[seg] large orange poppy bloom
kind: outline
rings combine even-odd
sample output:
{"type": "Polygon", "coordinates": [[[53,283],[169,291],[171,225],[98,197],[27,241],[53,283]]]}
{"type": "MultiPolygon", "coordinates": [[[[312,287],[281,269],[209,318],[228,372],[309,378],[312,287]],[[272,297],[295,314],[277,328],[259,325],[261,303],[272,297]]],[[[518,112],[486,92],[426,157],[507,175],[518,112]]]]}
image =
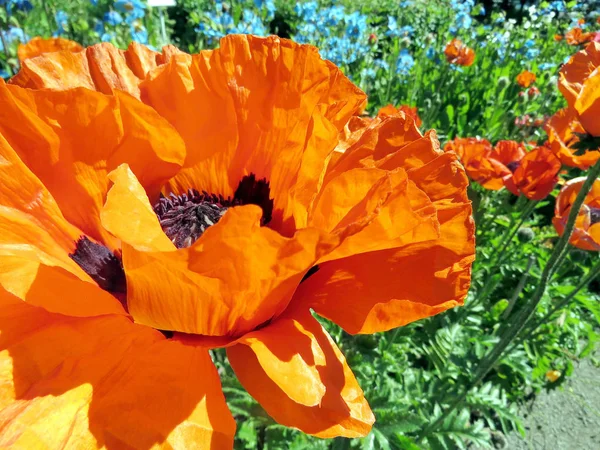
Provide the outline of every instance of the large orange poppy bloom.
{"type": "Polygon", "coordinates": [[[600,64],[600,43],[592,42],[584,49],[573,55],[569,61],[561,68],[559,76],[559,87],[569,106],[575,113],[584,130],[593,136],[600,136],[600,122],[598,118],[600,114],[600,72],[598,68],[600,64]]]}
{"type": "Polygon", "coordinates": [[[223,345],[238,379],[276,421],[320,437],[366,435],[375,418],[341,352],[310,311],[330,319],[350,333],[371,333],[388,330],[461,304],[467,292],[474,253],[474,230],[465,174],[454,153],[441,151],[434,132],[423,135],[403,113],[372,124],[345,150],[332,157],[345,124],[364,107],[365,95],[313,48],[279,39],[232,35],[222,39],[220,48],[191,56],[168,50],[160,55],[135,44],[124,53],[104,43],[77,53],[62,51],[27,59],[15,81],[33,89],[0,83],[0,178],[0,325],[3,357],[0,445],[99,448],[231,448],[235,428],[207,349],[223,345]]]}
{"type": "Polygon", "coordinates": [[[475,54],[474,50],[465,45],[463,42],[456,38],[448,43],[444,51],[446,58],[449,63],[464,66],[471,66],[475,59],[475,54]]]}
{"type": "Polygon", "coordinates": [[[498,158],[492,158],[492,146],[490,142],[484,139],[476,138],[457,138],[446,143],[443,150],[454,152],[458,154],[467,173],[472,180],[482,185],[485,189],[498,190],[504,186],[503,178],[512,173],[498,158]]]}
{"type": "Polygon", "coordinates": [[[517,83],[522,87],[525,88],[529,88],[536,80],[536,75],[533,73],[529,71],[525,70],[525,71],[521,72],[516,78],[517,83]]]}
{"type": "MultiPolygon", "coordinates": [[[[585,250],[600,251],[600,180],[596,180],[593,185],[591,190],[587,196],[576,220],[574,231],[570,239],[570,243],[575,246],[585,250]]],[[[586,177],[580,177],[568,181],[561,190],[557,198],[555,206],[555,216],[553,219],[553,223],[559,235],[563,235],[571,209],[576,197],[585,181],[586,177]]]]}
{"type": "Polygon", "coordinates": [[[538,147],[525,154],[521,160],[515,163],[512,176],[504,178],[504,184],[514,195],[518,195],[522,194],[531,200],[540,200],[546,197],[554,188],[558,180],[558,174],[561,168],[561,164],[559,160],[548,147],[538,147]]]}
{"type": "Polygon", "coordinates": [[[554,114],[545,125],[545,129],[548,135],[548,144],[554,153],[560,160],[564,164],[571,167],[577,167],[583,170],[587,169],[593,165],[600,159],[600,152],[596,150],[591,151],[587,150],[580,154],[575,146],[580,140],[577,134],[585,134],[585,131],[577,119],[574,111],[568,108],[566,108],[554,114]]]}

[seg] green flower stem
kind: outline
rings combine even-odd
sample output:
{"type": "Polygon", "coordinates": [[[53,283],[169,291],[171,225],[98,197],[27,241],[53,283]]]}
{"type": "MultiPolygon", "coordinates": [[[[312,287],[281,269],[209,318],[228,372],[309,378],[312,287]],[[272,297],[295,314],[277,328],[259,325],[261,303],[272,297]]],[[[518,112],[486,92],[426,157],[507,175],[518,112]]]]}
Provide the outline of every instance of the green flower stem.
{"type": "Polygon", "coordinates": [[[441,414],[439,418],[424,429],[418,439],[422,439],[440,425],[448,415],[464,402],[470,391],[481,382],[497,363],[501,360],[510,344],[517,338],[536,309],[546,291],[547,286],[554,268],[563,254],[569,243],[577,217],[586,197],[600,173],[600,160],[592,167],[571,208],[563,235],[559,238],[541,275],[537,288],[529,301],[525,304],[506,328],[499,341],[480,362],[472,380],[450,406],[441,414]]]}
{"type": "Polygon", "coordinates": [[[495,273],[494,268],[499,268],[509,255],[511,254],[506,251],[512,240],[522,225],[529,217],[534,210],[537,203],[537,201],[530,201],[525,207],[517,224],[506,234],[498,250],[493,254],[487,267],[489,268],[489,272],[483,284],[483,292],[472,301],[470,307],[473,307],[483,303],[488,297],[496,286],[498,284],[491,281],[495,273]]]}
{"type": "Polygon", "coordinates": [[[555,313],[569,305],[573,298],[585,287],[598,276],[600,275],[600,262],[598,262],[569,294],[569,295],[559,302],[558,302],[542,317],[532,322],[526,327],[525,332],[518,339],[514,341],[509,351],[532,337],[535,331],[542,325],[548,322],[555,313]]]}
{"type": "Polygon", "coordinates": [[[516,288],[510,300],[508,305],[504,311],[502,315],[501,320],[508,319],[520,295],[524,288],[528,278],[530,274],[530,271],[535,261],[535,258],[532,254],[529,258],[527,267],[516,288]]]}

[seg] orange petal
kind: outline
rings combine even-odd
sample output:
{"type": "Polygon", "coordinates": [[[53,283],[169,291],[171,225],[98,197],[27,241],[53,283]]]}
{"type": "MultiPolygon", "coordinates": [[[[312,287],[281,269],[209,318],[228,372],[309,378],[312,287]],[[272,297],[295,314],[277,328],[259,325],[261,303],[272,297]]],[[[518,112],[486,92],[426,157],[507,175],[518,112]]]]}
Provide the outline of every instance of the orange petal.
{"type": "Polygon", "coordinates": [[[554,153],[560,160],[564,164],[571,167],[577,167],[583,170],[586,170],[593,165],[600,157],[600,152],[594,150],[586,151],[582,154],[576,154],[575,146],[579,141],[578,134],[584,134],[585,130],[577,119],[576,111],[566,108],[555,113],[545,125],[545,129],[548,135],[548,144],[554,153]]]}
{"type": "Polygon", "coordinates": [[[157,331],[132,324],[127,318],[114,316],[81,319],[52,314],[17,301],[8,294],[0,293],[0,367],[0,383],[2,387],[0,398],[0,446],[15,448],[175,448],[190,448],[201,443],[211,448],[232,448],[235,423],[228,410],[220,386],[218,374],[206,350],[167,340],[157,331]]]}
{"type": "Polygon", "coordinates": [[[101,213],[102,225],[111,233],[130,245],[141,251],[168,251],[177,249],[163,231],[155,214],[149,202],[146,192],[127,165],[123,164],[107,176],[114,184],[108,193],[106,203],[101,213]]]}
{"type": "Polygon", "coordinates": [[[45,39],[40,37],[35,37],[25,44],[20,44],[18,48],[18,59],[21,64],[26,60],[43,54],[63,50],[71,52],[78,52],[84,49],[82,46],[76,42],[59,37],[45,39]]]}
{"type": "Polygon", "coordinates": [[[268,180],[274,202],[274,216],[269,226],[288,236],[297,228],[292,217],[300,214],[293,197],[306,208],[310,197],[301,189],[292,189],[300,176],[303,190],[309,185],[315,192],[321,172],[325,169],[325,156],[333,150],[337,142],[337,132],[364,101],[365,95],[355,87],[331,64],[321,59],[316,48],[273,37],[263,38],[247,35],[231,35],[222,39],[218,49],[194,55],[192,61],[179,57],[152,73],[142,85],[142,98],[172,123],[185,140],[188,150],[185,168],[169,185],[170,192],[181,193],[191,187],[226,196],[232,195],[242,177],[251,173],[268,180]]]}
{"type": "MultiPolygon", "coordinates": [[[[289,331],[301,329],[302,333],[295,331],[296,339],[302,339],[303,356],[313,360],[319,374],[320,384],[325,385],[325,394],[318,405],[308,407],[294,400],[300,396],[298,389],[310,387],[314,382],[312,370],[309,376],[302,372],[295,373],[290,380],[285,380],[283,376],[275,374],[276,367],[264,367],[274,361],[255,351],[256,347],[240,344],[227,348],[229,360],[240,381],[246,389],[279,424],[297,428],[304,432],[323,438],[330,438],[338,436],[359,437],[367,435],[375,419],[353,374],[340,351],[323,328],[307,311],[296,316],[279,319],[286,322],[278,327],[289,331]]],[[[292,357],[288,347],[281,347],[278,359],[292,357]]],[[[268,327],[263,330],[268,334],[268,327]]]]}
{"type": "Polygon", "coordinates": [[[64,90],[81,87],[110,94],[115,90],[123,91],[139,99],[139,85],[149,71],[155,69],[157,65],[166,63],[173,55],[182,53],[171,47],[165,47],[162,55],[151,50],[139,44],[134,43],[125,51],[119,49],[108,43],[101,43],[84,49],[71,48],[57,49],[50,53],[46,51],[36,57],[32,57],[23,61],[19,74],[11,80],[12,84],[35,89],[49,88],[55,90],[64,90]]]}
{"type": "Polygon", "coordinates": [[[294,297],[294,302],[307,303],[319,314],[333,321],[350,333],[372,333],[388,330],[438,313],[462,303],[469,288],[471,267],[474,257],[474,227],[469,202],[437,207],[441,234],[440,239],[407,245],[401,248],[361,254],[319,265],[319,270],[300,285],[294,297]]]}
{"type": "Polygon", "coordinates": [[[593,136],[600,136],[600,125],[597,120],[600,115],[600,73],[596,71],[585,80],[573,108],[577,111],[579,120],[586,132],[593,136]]]}
{"type": "Polygon", "coordinates": [[[308,407],[318,406],[321,402],[326,390],[326,386],[321,379],[321,368],[326,365],[326,358],[319,344],[316,336],[299,321],[292,318],[282,317],[265,327],[247,334],[237,341],[238,346],[244,345],[248,347],[264,371],[265,375],[273,382],[294,402],[308,407]]]}
{"type": "Polygon", "coordinates": [[[344,172],[326,184],[315,201],[309,224],[329,231],[356,223],[364,214],[374,214],[373,218],[368,225],[359,232],[345,239],[341,246],[320,260],[322,262],[345,257],[351,255],[401,246],[408,242],[435,239],[439,235],[435,209],[427,196],[408,180],[406,172],[401,169],[391,172],[375,168],[367,169],[358,168],[344,172]]]}
{"type": "Polygon", "coordinates": [[[600,43],[592,42],[584,49],[572,56],[568,62],[561,67],[559,78],[559,89],[567,101],[569,107],[573,108],[576,100],[580,93],[583,85],[585,81],[596,68],[600,66],[600,43]]]}
{"type": "Polygon", "coordinates": [[[522,159],[520,164],[513,174],[512,181],[518,190],[529,199],[540,200],[546,197],[554,188],[558,180],[558,174],[561,168],[561,164],[559,160],[548,147],[538,147],[531,151],[522,159]]]}
{"type": "Polygon", "coordinates": [[[333,236],[315,229],[301,229],[291,238],[285,238],[269,228],[260,226],[261,209],[253,205],[230,208],[218,223],[208,228],[196,243],[188,248],[168,252],[142,252],[123,242],[123,260],[127,278],[129,311],[137,322],[160,329],[213,336],[239,336],[254,329],[285,309],[294,291],[304,275],[322,255],[328,253],[339,244],[341,237],[333,236]]]}
{"type": "Polygon", "coordinates": [[[12,86],[7,87],[0,83],[0,100],[4,104],[0,114],[0,131],[15,150],[19,156],[45,185],[56,200],[66,218],[90,237],[114,247],[116,243],[100,224],[99,212],[104,202],[108,186],[107,173],[123,162],[128,163],[149,192],[158,192],[161,185],[177,171],[184,156],[185,149],[183,143],[170,125],[149,107],[124,95],[112,97],[82,89],[60,92],[28,90],[12,86]]]}
{"type": "Polygon", "coordinates": [[[66,221],[53,198],[40,181],[23,163],[5,140],[0,135],[0,177],[2,184],[0,191],[0,286],[27,302],[61,314],[79,316],[89,316],[105,314],[125,314],[117,299],[99,288],[68,255],[75,249],[75,242],[82,233],[66,221]]]}

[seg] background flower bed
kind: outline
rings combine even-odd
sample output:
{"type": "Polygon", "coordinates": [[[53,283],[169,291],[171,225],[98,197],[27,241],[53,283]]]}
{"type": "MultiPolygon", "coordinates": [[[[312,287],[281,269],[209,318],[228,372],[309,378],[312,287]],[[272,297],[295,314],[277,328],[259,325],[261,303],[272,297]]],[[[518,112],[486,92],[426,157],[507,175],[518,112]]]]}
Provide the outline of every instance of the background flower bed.
{"type": "MultiPolygon", "coordinates": [[[[589,33],[599,29],[600,2],[546,2],[400,1],[291,2],[266,0],[208,1],[181,0],[176,7],[165,9],[166,39],[161,30],[160,11],[139,0],[46,1],[0,0],[2,37],[0,67],[4,78],[18,70],[17,45],[35,36],[62,36],[86,45],[108,40],[124,48],[132,40],[158,47],[171,42],[189,53],[218,45],[218,39],[228,33],[276,34],[319,46],[322,56],[334,62],[369,95],[368,113],[374,114],[386,104],[415,106],[423,122],[422,129],[436,128],[442,143],[454,137],[480,136],[493,142],[503,139],[544,142],[543,121],[565,105],[556,87],[558,69],[577,49],[562,37],[576,26],[589,33]],[[475,51],[475,62],[467,68],[447,63],[444,52],[447,42],[456,37],[475,51]],[[525,69],[535,74],[537,92],[520,86],[515,79],[525,69]]],[[[366,439],[322,441],[274,424],[236,382],[221,352],[215,352],[232,412],[240,423],[237,441],[239,448],[447,448],[463,447],[473,444],[486,448],[501,440],[500,435],[515,430],[523,432],[516,406],[545,389],[556,389],[573,372],[573,362],[592,354],[597,345],[600,314],[597,283],[576,293],[564,308],[555,308],[595,266],[598,254],[573,249],[555,275],[533,321],[542,323],[514,345],[511,351],[468,396],[465,403],[431,430],[426,427],[440,417],[457,389],[468,384],[482,357],[497,343],[502,329],[532,294],[557,237],[551,222],[557,190],[537,204],[504,251],[508,257],[498,256],[508,229],[518,223],[530,203],[504,190],[490,193],[473,183],[472,192],[478,226],[478,259],[473,270],[473,285],[465,307],[382,335],[350,337],[332,326],[331,331],[354,369],[377,418],[374,430],[366,439]]],[[[580,169],[569,169],[560,176],[566,180],[582,175],[580,169]]]]}

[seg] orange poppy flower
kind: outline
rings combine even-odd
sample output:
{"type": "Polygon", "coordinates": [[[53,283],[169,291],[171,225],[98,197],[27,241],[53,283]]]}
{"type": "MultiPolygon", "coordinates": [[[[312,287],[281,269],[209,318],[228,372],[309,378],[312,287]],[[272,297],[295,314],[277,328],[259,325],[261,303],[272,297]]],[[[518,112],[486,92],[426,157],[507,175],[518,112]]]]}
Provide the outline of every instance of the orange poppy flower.
{"type": "Polygon", "coordinates": [[[522,87],[525,88],[529,88],[536,80],[536,75],[533,73],[529,71],[525,70],[520,73],[516,78],[517,83],[522,87]]]}
{"type": "Polygon", "coordinates": [[[595,37],[595,33],[584,33],[582,29],[577,26],[569,31],[565,35],[565,39],[569,45],[581,45],[593,41],[594,37],[595,37]]]}
{"type": "Polygon", "coordinates": [[[503,164],[496,159],[490,157],[492,152],[492,146],[490,142],[484,139],[474,138],[458,138],[445,144],[444,150],[455,152],[459,156],[464,167],[469,177],[474,181],[482,185],[485,189],[498,190],[504,186],[503,182],[503,178],[511,173],[509,169],[503,164]]]}
{"type": "MultiPolygon", "coordinates": [[[[600,180],[596,180],[594,183],[590,192],[587,196],[576,220],[574,231],[570,239],[570,243],[576,247],[586,250],[596,251],[600,251],[600,180]]],[[[566,225],[571,208],[582,186],[585,181],[586,177],[581,177],[567,181],[558,195],[555,206],[555,216],[553,219],[553,223],[559,235],[562,236],[566,225]]]]}
{"type": "Polygon", "coordinates": [[[558,180],[558,174],[561,168],[561,163],[549,148],[545,147],[538,147],[527,153],[518,163],[515,163],[512,176],[504,179],[505,185],[509,191],[516,195],[524,194],[529,200],[540,200],[546,197],[554,188],[558,180]]]}
{"type": "Polygon", "coordinates": [[[455,38],[450,42],[447,45],[444,51],[446,58],[449,63],[464,66],[471,66],[475,59],[475,52],[461,41],[455,38]]]}
{"type": "Polygon", "coordinates": [[[386,118],[398,114],[399,112],[403,112],[409,117],[413,119],[418,127],[421,127],[422,121],[418,114],[417,107],[411,107],[407,105],[401,105],[398,107],[393,106],[391,103],[379,109],[377,116],[381,118],[386,118]]]}
{"type": "Polygon", "coordinates": [[[583,170],[586,170],[596,163],[600,157],[600,152],[596,150],[586,151],[581,154],[576,154],[577,150],[574,147],[579,141],[577,134],[584,134],[585,131],[577,119],[574,111],[570,109],[566,108],[555,113],[546,124],[545,129],[548,135],[548,144],[554,153],[560,160],[564,164],[571,167],[577,167],[583,170]]]}
{"type": "Polygon", "coordinates": [[[579,121],[588,134],[595,136],[600,136],[600,122],[598,118],[600,114],[600,74],[597,69],[600,65],[600,43],[592,42],[584,49],[575,54],[561,69],[559,75],[559,87],[570,108],[576,112],[579,121]]]}
{"type": "Polygon", "coordinates": [[[272,37],[229,35],[219,47],[193,56],[173,53],[159,61],[149,50],[119,51],[105,44],[77,53],[48,53],[26,60],[26,83],[40,90],[0,83],[0,178],[0,326],[3,348],[1,446],[171,448],[231,448],[235,427],[207,349],[223,345],[238,379],[276,421],[322,438],[366,436],[375,418],[340,350],[310,311],[328,318],[350,333],[371,333],[388,330],[462,304],[468,290],[474,253],[474,228],[467,193],[468,180],[454,153],[441,151],[434,131],[423,135],[403,113],[373,123],[342,153],[332,159],[342,129],[367,99],[334,65],[320,58],[315,48],[272,37]]]}
{"type": "Polygon", "coordinates": [[[76,42],[58,37],[48,39],[44,39],[40,37],[35,37],[25,44],[20,44],[18,48],[18,58],[21,63],[27,59],[35,57],[47,52],[56,52],[62,50],[73,52],[78,52],[84,49],[82,46],[76,42]]]}

